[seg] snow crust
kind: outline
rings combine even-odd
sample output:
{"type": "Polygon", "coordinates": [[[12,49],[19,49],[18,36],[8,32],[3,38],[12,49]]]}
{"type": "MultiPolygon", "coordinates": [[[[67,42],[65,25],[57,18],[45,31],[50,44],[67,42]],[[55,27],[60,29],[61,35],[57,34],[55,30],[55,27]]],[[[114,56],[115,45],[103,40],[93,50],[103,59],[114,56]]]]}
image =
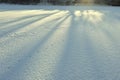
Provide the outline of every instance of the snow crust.
{"type": "Polygon", "coordinates": [[[120,80],[120,7],[100,6],[38,6],[32,5],[28,6],[24,5],[12,5],[0,4],[0,80],[120,80]]]}

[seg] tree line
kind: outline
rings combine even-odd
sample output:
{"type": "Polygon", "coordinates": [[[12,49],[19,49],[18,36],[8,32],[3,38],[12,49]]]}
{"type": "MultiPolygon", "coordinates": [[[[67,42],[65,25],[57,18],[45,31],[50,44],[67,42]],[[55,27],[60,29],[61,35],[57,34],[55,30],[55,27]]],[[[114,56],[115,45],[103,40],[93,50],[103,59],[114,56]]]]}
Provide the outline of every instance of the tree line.
{"type": "MultiPolygon", "coordinates": [[[[82,3],[84,1],[85,4],[85,1],[88,1],[89,3],[90,0],[0,0],[0,3],[6,3],[19,4],[32,4],[45,3],[49,3],[55,5],[70,5],[78,3],[82,3]]],[[[94,3],[99,4],[106,4],[113,5],[120,6],[120,0],[94,0],[94,3]]]]}

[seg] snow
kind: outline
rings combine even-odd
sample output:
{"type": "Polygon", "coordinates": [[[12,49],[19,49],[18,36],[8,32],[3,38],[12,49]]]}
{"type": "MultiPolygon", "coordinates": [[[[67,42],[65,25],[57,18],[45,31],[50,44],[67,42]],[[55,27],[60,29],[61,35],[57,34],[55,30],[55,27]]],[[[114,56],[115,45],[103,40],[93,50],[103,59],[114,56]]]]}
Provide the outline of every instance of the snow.
{"type": "Polygon", "coordinates": [[[120,35],[120,7],[100,6],[50,6],[20,5],[12,5],[0,4],[0,80],[120,80],[120,38],[119,33],[120,35]]]}

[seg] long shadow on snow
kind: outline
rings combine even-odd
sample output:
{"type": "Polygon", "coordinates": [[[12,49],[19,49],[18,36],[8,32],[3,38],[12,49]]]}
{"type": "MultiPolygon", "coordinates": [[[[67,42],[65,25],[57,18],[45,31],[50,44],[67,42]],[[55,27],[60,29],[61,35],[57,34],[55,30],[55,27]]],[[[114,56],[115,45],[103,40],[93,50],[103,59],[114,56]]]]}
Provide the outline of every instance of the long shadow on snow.
{"type": "MultiPolygon", "coordinates": [[[[40,20],[41,18],[39,18],[33,21],[25,22],[22,26],[21,24],[23,23],[16,24],[18,25],[10,26],[9,25],[10,29],[6,28],[7,29],[9,30],[7,30],[1,29],[0,37],[6,36],[6,35],[18,30],[22,28],[27,26],[28,25],[40,20]]],[[[44,18],[48,16],[46,16],[42,18],[44,18]]]]}
{"type": "Polygon", "coordinates": [[[87,80],[89,79],[94,80],[98,79],[96,80],[103,80],[104,77],[105,79],[105,75],[102,71],[101,65],[102,66],[100,59],[97,59],[98,56],[94,53],[96,53],[93,47],[92,40],[91,42],[89,35],[88,37],[87,26],[88,26],[86,21],[83,21],[83,25],[79,24],[81,25],[76,24],[76,21],[74,19],[75,17],[73,13],[72,12],[74,11],[70,11],[72,16],[71,25],[69,28],[68,35],[67,37],[65,49],[64,48],[63,54],[60,58],[60,61],[58,63],[55,74],[53,75],[55,76],[54,80],[81,80],[79,79],[83,80],[87,80]],[[77,28],[80,27],[82,27],[80,28],[84,30],[83,31],[80,35],[79,33],[80,33],[77,28]]]}
{"type": "MultiPolygon", "coordinates": [[[[6,45],[11,42],[14,42],[14,39],[17,38],[18,39],[22,37],[18,35],[16,35],[12,37],[10,35],[11,39],[10,37],[11,40],[8,39],[1,42],[2,44],[3,42],[5,46],[6,45]]],[[[49,22],[47,21],[49,23],[53,23],[53,22],[58,20],[63,16],[53,19],[50,21],[49,22]]],[[[37,29],[41,27],[36,27],[32,29],[31,30],[29,30],[33,32],[35,28],[36,31],[37,29]]],[[[53,16],[52,14],[51,17],[53,16]]],[[[38,26],[40,26],[39,24],[38,26]]],[[[49,15],[49,17],[50,17],[50,16],[49,15]]],[[[43,25],[44,25],[44,24],[43,23],[43,25]]],[[[42,30],[42,29],[41,28],[41,30],[42,30]]],[[[28,31],[27,32],[28,34],[28,31]]],[[[2,45],[1,44],[1,46],[2,46],[2,45]]]]}
{"type": "MultiPolygon", "coordinates": [[[[0,37],[2,37],[20,29],[21,29],[27,26],[27,25],[29,25],[37,21],[38,21],[45,18],[50,16],[50,15],[43,16],[42,18],[41,17],[39,18],[38,16],[35,16],[35,17],[38,17],[36,20],[33,21],[30,21],[28,22],[26,21],[26,23],[24,22],[24,24],[23,25],[21,25],[22,23],[19,23],[20,24],[14,25],[15,27],[11,26],[11,28],[9,30],[3,31],[2,29],[0,34],[0,37]],[[18,25],[20,25],[18,26],[18,25]]],[[[58,13],[58,12],[57,12],[58,13]]],[[[52,14],[51,15],[52,15],[52,14]]]]}
{"type": "MultiPolygon", "coordinates": [[[[109,24],[110,22],[109,21],[108,22],[106,21],[106,22],[105,21],[104,22],[102,21],[102,23],[100,24],[98,23],[98,28],[101,31],[101,33],[103,33],[103,34],[111,42],[112,45],[111,46],[114,46],[118,51],[120,47],[119,43],[120,43],[120,38],[119,38],[119,35],[117,35],[117,32],[119,34],[119,31],[120,29],[117,28],[117,27],[119,27],[119,25],[116,25],[116,24],[109,24]],[[116,28],[115,27],[116,27],[116,28]],[[110,29],[111,28],[111,29],[110,29]],[[117,37],[118,36],[118,37],[117,37]]],[[[114,23],[114,22],[113,23],[114,23]]]]}
{"type": "MultiPolygon", "coordinates": [[[[40,51],[40,49],[47,41],[54,33],[58,28],[56,28],[60,26],[60,23],[61,25],[63,21],[64,23],[64,19],[65,20],[70,16],[68,15],[64,17],[59,20],[51,30],[51,31],[47,33],[45,37],[42,38],[42,40],[37,41],[39,40],[35,41],[35,42],[31,48],[30,46],[31,50],[30,48],[26,53],[28,54],[24,54],[23,58],[22,56],[20,60],[16,65],[15,63],[14,67],[11,67],[8,73],[7,71],[5,74],[1,75],[0,79],[3,80],[7,80],[9,77],[9,80],[14,80],[10,78],[12,77],[10,76],[14,76],[12,75],[15,74],[17,72],[22,73],[22,69],[29,60],[34,56],[36,51],[39,49],[40,51]]],[[[18,53],[17,51],[16,53],[18,53]]],[[[14,57],[15,59],[15,56],[14,57]]]]}
{"type": "Polygon", "coordinates": [[[12,21],[2,22],[3,25],[0,26],[3,26],[7,24],[8,25],[12,23],[17,23],[15,22],[21,21],[25,19],[34,18],[35,17],[46,16],[44,15],[48,16],[46,15],[51,15],[56,13],[60,11],[58,11],[48,14],[40,14],[28,16],[21,17],[13,20],[12,21]]]}
{"type": "MultiPolygon", "coordinates": [[[[118,40],[119,36],[117,39],[113,36],[117,36],[116,33],[119,32],[120,28],[119,27],[119,21],[120,17],[119,16],[114,14],[112,16],[112,11],[108,10],[108,12],[106,13],[104,13],[103,20],[99,22],[97,22],[97,25],[93,24],[91,25],[94,27],[100,31],[101,31],[101,34],[102,32],[105,37],[106,35],[106,38],[114,44],[114,46],[120,45],[118,44],[120,40],[118,40]],[[117,19],[116,20],[116,18],[117,18],[117,19]],[[112,23],[111,24],[111,22],[112,22],[112,23]],[[115,33],[115,34],[114,35],[114,33],[115,33]]],[[[117,47],[116,46],[116,48],[117,48],[117,47]]]]}
{"type": "Polygon", "coordinates": [[[18,22],[23,21],[23,20],[32,18],[37,17],[41,17],[54,14],[58,13],[59,11],[54,12],[49,14],[40,14],[28,16],[21,17],[10,21],[0,23],[2,24],[4,24],[0,26],[2,26],[7,25],[18,22]]]}

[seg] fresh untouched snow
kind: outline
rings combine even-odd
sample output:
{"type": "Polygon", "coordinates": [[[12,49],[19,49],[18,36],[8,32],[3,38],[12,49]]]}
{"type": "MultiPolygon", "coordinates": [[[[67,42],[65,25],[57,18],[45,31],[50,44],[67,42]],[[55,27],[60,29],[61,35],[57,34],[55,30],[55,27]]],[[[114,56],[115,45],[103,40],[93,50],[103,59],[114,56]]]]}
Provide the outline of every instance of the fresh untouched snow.
{"type": "Polygon", "coordinates": [[[29,6],[23,5],[10,5],[0,4],[0,80],[120,80],[120,7],[100,6],[43,6],[27,5],[29,6]]]}

